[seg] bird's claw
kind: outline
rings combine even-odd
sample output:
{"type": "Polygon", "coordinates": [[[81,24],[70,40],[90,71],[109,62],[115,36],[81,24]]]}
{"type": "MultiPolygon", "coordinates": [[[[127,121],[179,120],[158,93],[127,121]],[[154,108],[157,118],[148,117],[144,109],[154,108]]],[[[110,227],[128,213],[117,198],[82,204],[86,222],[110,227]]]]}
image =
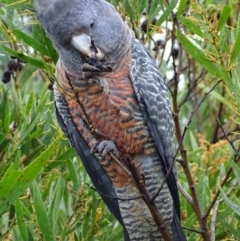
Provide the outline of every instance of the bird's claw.
{"type": "Polygon", "coordinates": [[[91,147],[91,152],[93,153],[98,152],[100,153],[102,157],[104,157],[110,152],[112,152],[118,159],[120,155],[119,156],[119,151],[117,149],[115,144],[111,141],[107,140],[104,140],[99,143],[97,143],[93,144],[92,149],[91,147]]]}
{"type": "Polygon", "coordinates": [[[97,148],[99,144],[98,142],[95,142],[92,147],[91,149],[91,153],[95,153],[99,150],[97,148]]]}

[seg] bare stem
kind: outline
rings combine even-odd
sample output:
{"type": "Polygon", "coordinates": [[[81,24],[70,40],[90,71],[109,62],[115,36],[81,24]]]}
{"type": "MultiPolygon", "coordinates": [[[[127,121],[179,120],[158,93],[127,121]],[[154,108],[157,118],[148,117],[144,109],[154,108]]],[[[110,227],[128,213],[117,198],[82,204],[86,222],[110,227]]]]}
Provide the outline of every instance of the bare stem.
{"type": "Polygon", "coordinates": [[[178,189],[185,198],[190,204],[192,207],[193,203],[192,198],[186,191],[179,183],[177,183],[178,189]]]}
{"type": "Polygon", "coordinates": [[[215,241],[215,235],[216,219],[218,211],[219,203],[220,205],[219,201],[216,201],[214,205],[213,213],[212,214],[211,229],[211,241],[215,241]]]}
{"type": "Polygon", "coordinates": [[[188,128],[192,121],[192,119],[195,114],[207,97],[221,81],[220,79],[204,96],[197,106],[193,112],[192,112],[187,124],[184,129],[182,133],[181,131],[180,124],[178,116],[178,111],[179,113],[177,102],[177,90],[173,91],[173,103],[174,121],[176,129],[176,136],[179,144],[176,155],[180,150],[180,152],[182,159],[181,164],[185,173],[190,190],[192,199],[192,203],[191,204],[193,208],[196,215],[198,221],[203,232],[202,231],[202,236],[205,241],[210,241],[210,235],[207,224],[207,221],[203,214],[202,210],[201,210],[196,191],[195,186],[195,184],[188,164],[187,155],[186,151],[183,144],[183,141],[187,132],[188,128]]]}

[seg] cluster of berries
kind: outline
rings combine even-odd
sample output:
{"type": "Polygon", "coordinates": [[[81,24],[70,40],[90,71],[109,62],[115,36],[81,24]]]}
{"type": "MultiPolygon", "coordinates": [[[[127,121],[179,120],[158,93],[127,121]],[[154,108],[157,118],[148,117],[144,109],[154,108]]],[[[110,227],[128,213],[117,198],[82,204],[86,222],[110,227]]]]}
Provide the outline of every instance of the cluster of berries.
{"type": "Polygon", "coordinates": [[[16,73],[19,73],[22,69],[24,64],[23,63],[21,60],[15,57],[11,56],[11,60],[10,58],[7,69],[4,72],[2,78],[2,82],[5,83],[9,83],[11,79],[11,75],[13,77],[15,77],[16,73]]]}

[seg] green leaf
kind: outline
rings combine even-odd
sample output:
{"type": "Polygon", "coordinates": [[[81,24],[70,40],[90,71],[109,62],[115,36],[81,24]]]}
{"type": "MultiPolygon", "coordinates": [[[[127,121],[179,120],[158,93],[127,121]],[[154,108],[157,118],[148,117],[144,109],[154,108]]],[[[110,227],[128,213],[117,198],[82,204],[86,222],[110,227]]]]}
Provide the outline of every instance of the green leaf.
{"type": "Polygon", "coordinates": [[[68,168],[71,180],[72,180],[73,184],[73,188],[74,190],[78,190],[79,188],[79,184],[77,176],[77,173],[73,165],[72,161],[68,160],[67,163],[68,168]]]}
{"type": "Polygon", "coordinates": [[[228,18],[231,12],[231,8],[229,6],[225,5],[221,13],[218,24],[217,30],[220,31],[224,25],[228,18]]]}
{"type": "MultiPolygon", "coordinates": [[[[234,240],[239,240],[239,232],[238,230],[234,228],[234,226],[230,224],[226,221],[222,219],[219,221],[221,223],[225,230],[231,234],[231,236],[234,235],[235,237],[235,239],[231,238],[234,240]]],[[[217,240],[220,240],[218,239],[217,238],[216,236],[216,239],[217,240]]]]}
{"type": "Polygon", "coordinates": [[[18,77],[19,88],[20,87],[21,87],[26,84],[27,81],[32,77],[34,73],[37,69],[37,67],[31,64],[29,64],[27,63],[23,68],[20,73],[18,77]]]}
{"type": "MultiPolygon", "coordinates": [[[[46,183],[42,194],[42,198],[45,200],[49,195],[49,191],[51,187],[51,184],[54,182],[55,178],[55,173],[53,173],[49,179],[47,185],[46,183]]],[[[46,172],[46,168],[45,167],[44,172],[46,172]]],[[[49,196],[49,199],[51,202],[50,198],[49,196]]],[[[49,171],[50,173],[50,170],[49,171]]],[[[48,171],[47,172],[48,174],[48,171]]]]}
{"type": "Polygon", "coordinates": [[[4,100],[3,100],[5,105],[4,106],[3,124],[4,130],[6,134],[9,132],[10,119],[10,115],[9,102],[7,98],[7,93],[5,93],[4,100]]]}
{"type": "Polygon", "coordinates": [[[26,106],[26,115],[28,115],[31,109],[34,102],[34,94],[35,93],[31,92],[26,106]]]}
{"type": "MultiPolygon", "coordinates": [[[[2,200],[6,200],[10,190],[13,188],[17,181],[19,176],[20,176],[21,172],[16,170],[15,171],[14,164],[15,163],[11,163],[11,164],[7,170],[7,171],[0,182],[0,204],[2,200]]],[[[0,209],[1,211],[1,206],[0,209]]]]}
{"type": "Polygon", "coordinates": [[[240,17],[238,20],[238,25],[237,34],[233,49],[230,60],[230,63],[233,64],[235,62],[239,55],[240,51],[240,17]]]}
{"type": "Polygon", "coordinates": [[[18,39],[19,41],[20,39],[24,41],[25,43],[34,48],[34,50],[40,52],[41,54],[49,56],[49,52],[47,48],[35,39],[31,37],[25,33],[17,29],[16,29],[12,31],[14,32],[13,33],[18,39]]]}
{"type": "Polygon", "coordinates": [[[28,241],[35,241],[34,236],[33,238],[33,234],[30,230],[30,228],[28,228],[28,241]]]}
{"type": "Polygon", "coordinates": [[[16,57],[26,62],[27,63],[29,63],[40,68],[44,68],[45,65],[48,65],[44,62],[42,62],[33,58],[23,54],[11,49],[12,48],[5,47],[7,46],[3,46],[1,47],[11,55],[16,57]]]}
{"type": "Polygon", "coordinates": [[[156,16],[161,10],[162,8],[163,10],[163,4],[159,3],[159,1],[149,1],[147,7],[148,10],[149,8],[148,24],[151,24],[154,19],[156,16]]]}
{"type": "Polygon", "coordinates": [[[6,148],[9,143],[9,141],[5,139],[0,143],[0,150],[4,150],[6,148]]]}
{"type": "Polygon", "coordinates": [[[131,19],[132,20],[136,19],[135,18],[135,11],[132,5],[133,4],[130,4],[129,0],[124,0],[123,3],[123,5],[131,19]]]}
{"type": "Polygon", "coordinates": [[[88,207],[88,210],[85,216],[82,230],[83,236],[85,240],[87,236],[87,234],[89,231],[89,227],[91,215],[90,214],[92,207],[90,204],[88,207]]]}
{"type": "Polygon", "coordinates": [[[182,15],[182,13],[187,3],[187,0],[180,0],[178,7],[178,8],[177,12],[178,16],[182,15]]]}
{"type": "MultiPolygon", "coordinates": [[[[24,216],[30,219],[32,216],[32,214],[29,210],[24,204],[25,203],[21,202],[21,206],[23,211],[24,216]]],[[[30,209],[31,211],[33,210],[31,209],[30,209]]]]}
{"type": "Polygon", "coordinates": [[[231,161],[231,165],[233,169],[235,176],[239,185],[240,185],[240,169],[237,164],[233,161],[231,161]]]}
{"type": "Polygon", "coordinates": [[[65,187],[65,182],[64,180],[60,178],[58,181],[55,189],[54,198],[53,202],[51,204],[48,216],[51,224],[52,226],[53,232],[55,232],[57,221],[58,223],[58,218],[59,208],[61,200],[63,193],[63,191],[65,187]]]}
{"type": "Polygon", "coordinates": [[[16,241],[21,241],[21,238],[18,231],[17,232],[17,228],[14,227],[13,230],[13,240],[16,241]]]}
{"type": "Polygon", "coordinates": [[[207,202],[209,198],[210,194],[209,185],[209,177],[206,175],[201,175],[200,177],[199,175],[199,180],[197,186],[198,193],[200,193],[202,189],[203,191],[204,189],[204,195],[199,195],[198,199],[199,199],[200,206],[205,210],[207,206],[207,202]]]}
{"type": "MultiPolygon", "coordinates": [[[[212,96],[217,100],[222,103],[230,107],[231,105],[232,107],[232,103],[219,93],[217,91],[213,90],[212,90],[210,94],[212,96]]],[[[209,92],[211,88],[211,87],[201,83],[199,83],[198,87],[202,89],[206,92],[209,92]]]]}
{"type": "Polygon", "coordinates": [[[114,232],[112,236],[110,237],[108,237],[108,241],[122,241],[122,239],[123,233],[122,235],[122,230],[121,230],[117,232],[114,232]]]}
{"type": "Polygon", "coordinates": [[[191,19],[181,16],[179,16],[179,18],[182,23],[183,24],[192,32],[197,35],[203,38],[204,40],[205,36],[205,35],[199,27],[192,21],[191,20],[191,19]]]}
{"type": "Polygon", "coordinates": [[[40,112],[38,112],[37,116],[36,116],[29,126],[27,128],[24,133],[25,134],[21,136],[21,140],[22,142],[27,138],[28,138],[31,132],[34,128],[34,127],[38,127],[36,126],[38,125],[40,121],[39,122],[41,115],[42,117],[42,113],[40,112]]]}
{"type": "Polygon", "coordinates": [[[67,227],[63,227],[61,235],[61,240],[66,240],[67,232],[67,230],[68,232],[67,227]]]}
{"type": "Polygon", "coordinates": [[[58,156],[57,160],[63,160],[65,161],[67,159],[72,159],[77,155],[75,149],[71,148],[68,141],[67,141],[64,143],[66,147],[70,147],[65,150],[67,151],[62,152],[61,155],[58,156]]]}
{"type": "Polygon", "coordinates": [[[49,219],[47,214],[46,209],[43,202],[40,190],[35,180],[32,185],[33,191],[33,203],[36,213],[38,223],[43,236],[45,241],[53,241],[55,240],[53,230],[49,219]]]}
{"type": "Polygon", "coordinates": [[[41,116],[42,116],[42,109],[46,107],[46,102],[48,97],[47,93],[44,95],[43,95],[40,101],[40,104],[38,106],[37,113],[36,117],[32,120],[31,124],[26,127],[28,128],[24,130],[24,134],[21,137],[21,142],[22,142],[27,138],[34,128],[35,127],[39,124],[41,116]]]}
{"type": "Polygon", "coordinates": [[[69,190],[65,187],[63,194],[63,196],[64,204],[66,209],[66,213],[70,213],[70,207],[69,203],[70,205],[69,194],[69,190]]]}
{"type": "Polygon", "coordinates": [[[24,220],[22,205],[20,200],[18,200],[20,199],[16,200],[15,206],[16,214],[17,223],[18,225],[19,231],[23,240],[23,241],[27,241],[28,239],[27,228],[26,224],[24,220]]]}
{"type": "Polygon", "coordinates": [[[40,155],[30,164],[23,170],[19,179],[22,181],[24,181],[25,185],[29,185],[37,176],[41,170],[42,168],[48,160],[50,155],[54,152],[55,149],[58,144],[59,140],[57,138],[44,152],[40,155]]]}
{"type": "Polygon", "coordinates": [[[240,216],[240,204],[235,203],[233,202],[229,199],[228,198],[221,187],[220,188],[220,192],[222,196],[222,197],[226,203],[234,212],[240,216]]]}
{"type": "Polygon", "coordinates": [[[14,203],[31,184],[36,177],[37,177],[40,172],[42,168],[48,160],[49,156],[52,154],[58,143],[58,139],[56,139],[47,149],[30,164],[24,169],[20,172],[13,169],[13,163],[9,168],[9,169],[5,175],[4,176],[0,183],[0,214],[4,213],[12,203],[14,203]]]}
{"type": "Polygon", "coordinates": [[[168,6],[164,11],[164,12],[159,19],[156,24],[158,26],[159,26],[165,21],[166,21],[169,16],[175,7],[178,1],[179,0],[171,0],[169,5],[168,6]]]}
{"type": "Polygon", "coordinates": [[[221,78],[223,80],[228,84],[232,83],[231,82],[231,79],[229,75],[226,71],[223,66],[220,65],[209,60],[203,51],[203,50],[198,47],[191,41],[183,34],[179,31],[177,31],[177,37],[186,51],[194,58],[208,71],[217,77],[221,78]]]}
{"type": "Polygon", "coordinates": [[[42,35],[44,39],[45,44],[49,52],[50,56],[54,62],[56,64],[58,60],[58,54],[54,47],[53,46],[52,42],[48,37],[43,29],[41,29],[42,33],[42,35]]]}
{"type": "Polygon", "coordinates": [[[137,5],[138,3],[138,13],[142,13],[144,10],[147,3],[146,4],[146,0],[142,0],[138,1],[137,5]]]}
{"type": "Polygon", "coordinates": [[[188,152],[188,158],[191,159],[191,158],[195,159],[196,157],[197,156],[203,153],[204,149],[203,147],[198,147],[200,148],[197,148],[190,152],[188,152]]]}
{"type": "Polygon", "coordinates": [[[198,143],[196,139],[196,135],[197,134],[193,133],[193,131],[190,131],[189,133],[191,144],[191,146],[192,150],[196,150],[198,147],[198,143]]]}

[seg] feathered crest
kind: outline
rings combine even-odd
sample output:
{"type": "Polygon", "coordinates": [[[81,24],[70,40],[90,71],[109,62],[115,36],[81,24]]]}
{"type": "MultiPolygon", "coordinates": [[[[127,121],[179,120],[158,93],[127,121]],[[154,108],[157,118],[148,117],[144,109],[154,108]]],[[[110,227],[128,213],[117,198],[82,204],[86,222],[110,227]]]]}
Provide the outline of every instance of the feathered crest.
{"type": "Polygon", "coordinates": [[[44,27],[45,27],[50,23],[56,21],[62,14],[66,12],[66,9],[70,9],[74,7],[76,5],[76,1],[74,0],[67,0],[69,1],[63,0],[38,0],[35,5],[36,10],[36,14],[37,18],[43,26],[44,27]]]}

